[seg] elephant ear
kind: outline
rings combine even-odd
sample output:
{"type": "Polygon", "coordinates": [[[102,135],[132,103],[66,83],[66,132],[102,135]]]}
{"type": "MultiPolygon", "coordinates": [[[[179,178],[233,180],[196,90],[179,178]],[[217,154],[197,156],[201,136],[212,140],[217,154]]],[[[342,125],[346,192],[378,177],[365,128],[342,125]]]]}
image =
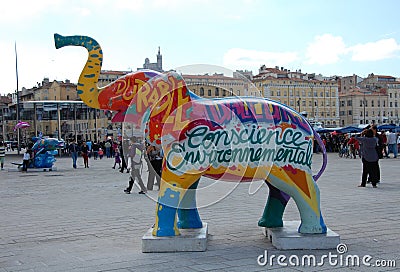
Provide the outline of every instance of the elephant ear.
{"type": "Polygon", "coordinates": [[[190,97],[185,82],[181,76],[175,72],[170,72],[152,78],[144,84],[133,98],[129,107],[123,115],[124,122],[132,124],[146,134],[147,142],[153,145],[160,146],[162,142],[162,136],[165,132],[165,130],[169,132],[178,131],[177,124],[181,126],[186,122],[180,122],[175,118],[180,109],[189,107],[190,97]],[[169,124],[165,127],[167,119],[169,124]]]}

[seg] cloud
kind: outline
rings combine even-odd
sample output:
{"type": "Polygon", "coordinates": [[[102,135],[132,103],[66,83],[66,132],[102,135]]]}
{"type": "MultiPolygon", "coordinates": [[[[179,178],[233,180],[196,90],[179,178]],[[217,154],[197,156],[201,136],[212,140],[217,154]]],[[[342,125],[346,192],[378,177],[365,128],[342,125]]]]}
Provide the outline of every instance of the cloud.
{"type": "Polygon", "coordinates": [[[296,52],[271,52],[251,50],[236,48],[234,48],[229,50],[225,53],[223,58],[223,62],[225,66],[238,68],[249,67],[258,68],[264,64],[268,66],[273,66],[280,65],[285,66],[299,59],[296,52]]]}
{"type": "Polygon", "coordinates": [[[334,36],[330,34],[324,34],[316,37],[314,39],[308,46],[306,50],[306,64],[316,64],[323,65],[336,63],[340,60],[340,56],[347,53],[346,47],[342,37],[338,36],[334,36]]]}
{"type": "Polygon", "coordinates": [[[374,42],[370,42],[363,44],[358,44],[354,46],[347,48],[352,54],[352,61],[376,61],[396,57],[398,57],[400,52],[400,45],[392,38],[388,39],[384,39],[374,42]]]}
{"type": "Polygon", "coordinates": [[[2,1],[0,4],[0,22],[10,23],[19,22],[22,20],[24,21],[31,18],[40,16],[44,12],[50,8],[59,5],[61,1],[47,0],[41,0],[40,3],[38,1],[18,0],[12,1],[2,1]]]}

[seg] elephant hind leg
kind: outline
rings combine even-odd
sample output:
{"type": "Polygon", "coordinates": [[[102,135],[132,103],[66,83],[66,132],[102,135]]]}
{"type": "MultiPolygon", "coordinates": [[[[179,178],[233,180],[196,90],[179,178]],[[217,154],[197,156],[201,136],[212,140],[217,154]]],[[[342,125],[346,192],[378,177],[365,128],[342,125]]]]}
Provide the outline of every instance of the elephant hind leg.
{"type": "Polygon", "coordinates": [[[301,233],[317,234],[318,233],[326,233],[327,229],[321,214],[320,205],[320,196],[319,189],[317,185],[310,174],[308,173],[301,177],[290,177],[282,171],[276,173],[272,173],[268,176],[271,185],[275,187],[294,199],[300,213],[301,220],[301,224],[298,231],[301,233]]]}
{"type": "Polygon", "coordinates": [[[278,227],[283,227],[283,214],[287,204],[290,199],[290,196],[269,183],[267,180],[266,182],[269,188],[269,193],[266,205],[262,216],[258,222],[258,226],[271,228],[278,227]]]}
{"type": "Polygon", "coordinates": [[[177,211],[178,213],[178,220],[177,225],[179,229],[203,228],[203,225],[199,215],[197,208],[196,197],[196,192],[199,181],[198,179],[197,181],[193,183],[185,193],[180,203],[177,211]]]}

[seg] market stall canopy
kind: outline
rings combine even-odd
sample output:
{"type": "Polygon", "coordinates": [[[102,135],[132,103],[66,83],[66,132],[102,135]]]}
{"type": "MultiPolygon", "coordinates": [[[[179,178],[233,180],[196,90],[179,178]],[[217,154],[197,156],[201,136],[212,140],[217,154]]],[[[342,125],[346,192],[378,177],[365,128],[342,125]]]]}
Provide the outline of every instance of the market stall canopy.
{"type": "Polygon", "coordinates": [[[324,128],[316,130],[319,133],[332,133],[339,134],[354,133],[358,133],[362,131],[362,128],[360,128],[352,126],[347,126],[347,127],[329,128],[324,128]]]}

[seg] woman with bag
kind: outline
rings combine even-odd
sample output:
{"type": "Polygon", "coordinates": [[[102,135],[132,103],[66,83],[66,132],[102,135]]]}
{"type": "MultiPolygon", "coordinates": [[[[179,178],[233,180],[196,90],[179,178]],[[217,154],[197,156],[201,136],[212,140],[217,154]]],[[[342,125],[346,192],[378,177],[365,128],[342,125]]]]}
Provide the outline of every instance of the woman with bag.
{"type": "Polygon", "coordinates": [[[355,137],[360,142],[361,146],[361,153],[363,169],[362,170],[362,183],[357,187],[366,187],[367,177],[372,184],[373,188],[377,188],[376,184],[378,183],[378,169],[379,171],[378,161],[379,159],[377,150],[378,142],[378,138],[374,137],[374,133],[372,129],[366,129],[361,134],[362,137],[355,137]]]}

